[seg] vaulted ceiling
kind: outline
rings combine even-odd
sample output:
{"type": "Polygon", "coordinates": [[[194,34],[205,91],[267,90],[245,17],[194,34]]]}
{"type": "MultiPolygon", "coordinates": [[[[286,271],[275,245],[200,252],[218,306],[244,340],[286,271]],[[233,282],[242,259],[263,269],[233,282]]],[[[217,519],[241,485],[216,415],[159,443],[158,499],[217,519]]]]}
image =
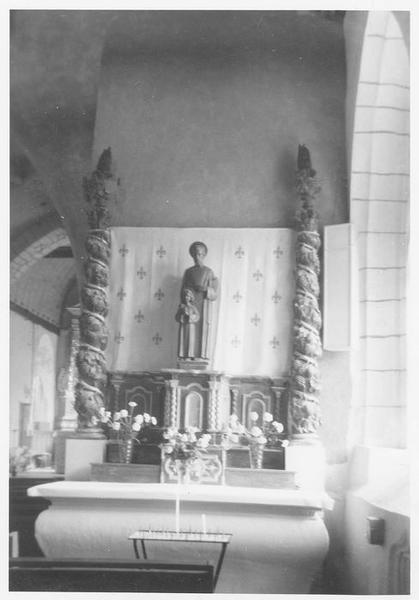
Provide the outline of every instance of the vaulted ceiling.
{"type": "Polygon", "coordinates": [[[11,122],[11,178],[10,205],[12,277],[11,284],[11,298],[14,307],[45,320],[46,324],[59,325],[62,304],[68,293],[68,288],[76,285],[75,275],[79,273],[79,260],[74,261],[68,249],[64,258],[61,252],[48,259],[43,258],[56,248],[56,242],[42,244],[42,253],[29,251],[40,240],[48,240],[48,235],[63,229],[68,234],[60,238],[61,247],[72,248],[76,259],[80,259],[85,231],[81,181],[91,170],[91,154],[100,64],[104,38],[108,24],[115,18],[112,11],[43,11],[11,11],[11,77],[11,122]],[[14,261],[30,263],[17,279],[13,277],[16,271],[14,261]]]}

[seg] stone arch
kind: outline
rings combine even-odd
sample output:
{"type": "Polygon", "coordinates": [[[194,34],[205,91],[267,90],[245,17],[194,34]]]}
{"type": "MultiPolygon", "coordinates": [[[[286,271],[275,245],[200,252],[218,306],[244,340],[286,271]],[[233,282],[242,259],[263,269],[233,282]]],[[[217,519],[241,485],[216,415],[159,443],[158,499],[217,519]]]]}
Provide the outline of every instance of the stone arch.
{"type": "Polygon", "coordinates": [[[375,446],[404,447],[406,432],[405,396],[406,382],[406,287],[409,198],[409,102],[410,98],[409,57],[405,37],[393,12],[373,11],[368,13],[364,32],[355,100],[350,175],[350,216],[356,230],[356,253],[358,257],[358,337],[357,352],[353,354],[354,381],[353,392],[354,403],[351,442],[375,446]]]}
{"type": "MultiPolygon", "coordinates": [[[[45,233],[34,230],[30,239],[26,233],[23,235],[26,242],[25,246],[15,252],[12,258],[10,266],[10,282],[11,286],[15,283],[26,270],[37,261],[51,252],[55,249],[61,246],[70,244],[68,236],[64,228],[55,226],[53,229],[45,233]]],[[[18,244],[15,244],[15,249],[18,248],[18,244]]]]}

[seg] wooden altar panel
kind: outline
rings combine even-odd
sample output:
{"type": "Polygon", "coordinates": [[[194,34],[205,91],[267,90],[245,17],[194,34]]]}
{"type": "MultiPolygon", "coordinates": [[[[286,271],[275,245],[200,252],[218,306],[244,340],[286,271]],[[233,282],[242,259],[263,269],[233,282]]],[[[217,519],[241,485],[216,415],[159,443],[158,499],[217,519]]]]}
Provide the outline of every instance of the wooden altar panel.
{"type": "Polygon", "coordinates": [[[137,402],[138,406],[135,412],[140,413],[146,412],[156,417],[159,425],[163,425],[164,416],[165,388],[165,379],[158,373],[125,373],[111,373],[109,379],[109,386],[107,392],[107,409],[113,411],[128,407],[128,402],[133,401],[137,402]]]}
{"type": "Polygon", "coordinates": [[[236,414],[241,422],[247,427],[251,425],[249,416],[250,412],[255,411],[262,417],[263,413],[268,412],[273,415],[274,420],[281,422],[284,426],[284,433],[287,433],[287,378],[273,380],[269,378],[255,377],[235,377],[230,379],[231,401],[231,412],[236,414]]]}
{"type": "Polygon", "coordinates": [[[107,405],[111,411],[126,408],[130,400],[136,401],[139,405],[136,412],[148,412],[156,417],[160,426],[175,426],[183,429],[187,424],[196,426],[203,430],[220,430],[227,421],[230,414],[235,413],[243,424],[249,426],[249,413],[254,410],[262,416],[263,412],[269,412],[273,414],[274,419],[283,423],[285,432],[287,432],[287,378],[273,379],[266,377],[231,377],[219,372],[209,371],[194,372],[178,369],[165,369],[160,371],[150,372],[126,373],[120,372],[110,374],[107,405]]]}

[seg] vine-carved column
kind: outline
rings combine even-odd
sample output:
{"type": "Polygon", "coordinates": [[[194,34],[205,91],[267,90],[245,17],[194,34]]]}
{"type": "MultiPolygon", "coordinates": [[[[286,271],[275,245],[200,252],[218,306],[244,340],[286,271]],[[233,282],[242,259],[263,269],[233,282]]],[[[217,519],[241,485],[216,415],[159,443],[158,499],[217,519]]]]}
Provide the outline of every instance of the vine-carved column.
{"type": "Polygon", "coordinates": [[[319,281],[320,265],[318,254],[321,243],[318,227],[318,214],[314,207],[315,197],[321,190],[315,178],[316,172],[312,169],[310,155],[308,150],[304,145],[299,147],[296,185],[301,204],[296,214],[296,290],[294,304],[294,338],[290,385],[289,410],[289,431],[294,439],[301,438],[307,441],[317,439],[316,432],[320,424],[319,393],[319,376],[318,359],[322,353],[320,334],[321,324],[321,315],[318,302],[320,291],[319,281]]]}
{"type": "Polygon", "coordinates": [[[110,241],[110,203],[115,200],[117,184],[112,171],[111,148],[104,150],[92,175],[84,180],[84,190],[87,206],[86,210],[89,228],[85,244],[86,255],[84,263],[85,280],[81,292],[80,345],[76,360],[79,374],[79,378],[75,390],[75,408],[78,414],[78,435],[92,437],[103,437],[102,429],[98,423],[100,411],[104,404],[104,391],[107,377],[106,373],[105,352],[108,340],[106,319],[109,307],[108,289],[109,283],[109,265],[111,248],[110,241]]]}

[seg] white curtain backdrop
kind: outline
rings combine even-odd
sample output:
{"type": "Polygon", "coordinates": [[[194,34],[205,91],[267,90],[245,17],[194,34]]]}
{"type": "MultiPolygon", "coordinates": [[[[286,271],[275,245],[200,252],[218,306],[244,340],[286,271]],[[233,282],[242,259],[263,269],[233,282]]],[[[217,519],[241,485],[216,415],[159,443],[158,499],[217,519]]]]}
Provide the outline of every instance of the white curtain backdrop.
{"type": "Polygon", "coordinates": [[[203,241],[209,249],[204,263],[212,269],[219,282],[218,298],[215,302],[212,331],[212,357],[210,368],[232,374],[278,377],[288,373],[291,355],[294,287],[294,232],[288,229],[141,228],[112,228],[112,258],[111,263],[108,365],[109,371],[142,371],[176,367],[178,326],[174,319],[180,299],[180,290],[184,270],[194,264],[188,250],[193,241],[203,241]]]}

